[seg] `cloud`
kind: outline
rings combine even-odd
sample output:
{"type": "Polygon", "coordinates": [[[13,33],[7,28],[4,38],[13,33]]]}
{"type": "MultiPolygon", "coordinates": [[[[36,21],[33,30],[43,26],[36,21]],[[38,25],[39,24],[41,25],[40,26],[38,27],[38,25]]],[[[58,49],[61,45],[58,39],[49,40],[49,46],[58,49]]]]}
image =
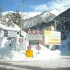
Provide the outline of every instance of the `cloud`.
{"type": "Polygon", "coordinates": [[[46,4],[42,4],[40,5],[32,6],[32,9],[34,9],[34,11],[45,11],[49,8],[48,7],[46,4]]]}
{"type": "Polygon", "coordinates": [[[59,8],[57,9],[62,8],[64,10],[68,8],[70,8],[70,0],[51,0],[53,1],[49,1],[47,5],[46,3],[33,6],[30,7],[35,11],[47,11],[52,9],[59,8]],[[68,7],[68,5],[69,5],[69,6],[68,7]]]}
{"type": "Polygon", "coordinates": [[[52,0],[54,1],[50,2],[49,7],[52,8],[59,8],[65,6],[70,5],[70,0],[52,0]]]}
{"type": "Polygon", "coordinates": [[[53,2],[49,4],[49,8],[54,10],[51,10],[51,14],[52,13],[58,16],[59,14],[63,12],[67,9],[70,8],[70,0],[55,0],[55,3],[53,0],[53,2]],[[50,7],[50,5],[51,5],[51,6],[50,7]]]}

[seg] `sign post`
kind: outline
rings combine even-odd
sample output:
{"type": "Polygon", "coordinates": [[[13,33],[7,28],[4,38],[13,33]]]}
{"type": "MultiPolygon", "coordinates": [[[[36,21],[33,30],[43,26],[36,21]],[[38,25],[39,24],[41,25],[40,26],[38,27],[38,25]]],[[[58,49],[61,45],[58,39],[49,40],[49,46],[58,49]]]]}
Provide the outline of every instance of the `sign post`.
{"type": "Polygon", "coordinates": [[[31,48],[30,44],[28,47],[27,45],[27,49],[30,50],[31,48]]]}
{"type": "Polygon", "coordinates": [[[33,50],[31,50],[31,46],[29,46],[31,45],[27,46],[26,54],[26,58],[27,56],[28,58],[33,57],[33,50]]]}
{"type": "Polygon", "coordinates": [[[39,50],[42,48],[38,45],[36,48],[38,50],[38,54],[39,54],[39,50]]]}
{"type": "Polygon", "coordinates": [[[23,43],[23,38],[19,38],[19,42],[22,43],[23,43]]]}
{"type": "Polygon", "coordinates": [[[17,39],[17,43],[18,47],[16,47],[16,49],[23,50],[25,49],[26,51],[26,47],[25,42],[26,41],[24,37],[20,37],[17,39]]]}
{"type": "Polygon", "coordinates": [[[33,50],[26,50],[26,57],[30,58],[33,57],[33,50]]]}

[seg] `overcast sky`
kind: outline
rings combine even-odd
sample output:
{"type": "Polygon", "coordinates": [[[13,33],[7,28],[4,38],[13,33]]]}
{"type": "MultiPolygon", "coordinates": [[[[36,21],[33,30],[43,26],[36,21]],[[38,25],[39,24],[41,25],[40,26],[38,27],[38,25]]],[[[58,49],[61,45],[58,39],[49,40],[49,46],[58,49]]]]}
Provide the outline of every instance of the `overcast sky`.
{"type": "MultiPolygon", "coordinates": [[[[23,11],[32,12],[36,12],[37,10],[37,12],[41,11],[39,12],[46,11],[56,8],[61,8],[65,9],[63,8],[69,7],[70,8],[69,4],[70,6],[70,0],[23,0],[23,11]],[[67,7],[65,7],[65,6],[66,6],[67,7]]],[[[17,11],[15,10],[21,11],[22,10],[21,7],[22,5],[21,4],[22,0],[0,0],[0,4],[2,7],[4,12],[5,11],[17,11]]]]}

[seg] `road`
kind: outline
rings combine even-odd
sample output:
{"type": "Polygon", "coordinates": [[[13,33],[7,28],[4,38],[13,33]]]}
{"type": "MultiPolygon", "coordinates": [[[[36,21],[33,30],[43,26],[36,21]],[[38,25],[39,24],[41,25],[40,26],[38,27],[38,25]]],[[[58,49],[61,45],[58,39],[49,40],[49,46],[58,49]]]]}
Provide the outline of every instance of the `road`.
{"type": "Polygon", "coordinates": [[[23,61],[17,62],[8,62],[0,61],[0,70],[70,70],[70,59],[51,59],[53,60],[40,61],[25,61],[21,62],[23,61]]]}

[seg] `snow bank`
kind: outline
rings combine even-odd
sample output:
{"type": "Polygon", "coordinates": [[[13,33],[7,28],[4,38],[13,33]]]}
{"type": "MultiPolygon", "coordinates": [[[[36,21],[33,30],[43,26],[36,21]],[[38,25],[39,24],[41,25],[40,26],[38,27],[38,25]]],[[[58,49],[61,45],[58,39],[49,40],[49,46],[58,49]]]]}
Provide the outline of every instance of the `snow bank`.
{"type": "Polygon", "coordinates": [[[52,51],[41,45],[39,46],[41,46],[41,50],[40,51],[36,50],[36,47],[35,49],[36,46],[33,46],[32,51],[33,49],[33,58],[27,58],[25,55],[25,51],[13,51],[13,59],[12,57],[11,61],[30,61],[41,60],[45,60],[52,59],[59,58],[61,53],[59,50],[52,51]]]}
{"type": "Polygon", "coordinates": [[[41,46],[41,50],[40,51],[38,55],[37,53],[37,60],[43,60],[52,59],[59,58],[60,57],[60,53],[62,53],[58,50],[53,51],[48,49],[45,47],[41,45],[39,46],[41,46]]]}
{"type": "Polygon", "coordinates": [[[2,46],[4,47],[0,48],[0,57],[2,57],[1,60],[15,61],[27,61],[40,60],[45,60],[50,59],[54,58],[52,59],[60,57],[60,51],[58,50],[52,51],[48,49],[44,46],[40,45],[41,46],[41,50],[40,51],[36,50],[36,45],[34,46],[32,46],[33,54],[33,58],[27,58],[25,55],[25,50],[20,51],[22,50],[18,51],[20,50],[17,51],[12,49],[14,48],[8,44],[13,44],[15,42],[11,41],[14,39],[8,41],[7,38],[3,38],[2,46]]]}
{"type": "Polygon", "coordinates": [[[64,55],[67,51],[67,54],[69,54],[68,49],[69,51],[68,47],[63,48],[62,46],[67,44],[67,43],[69,39],[68,39],[64,41],[63,41],[61,46],[58,46],[58,50],[52,51],[50,50],[46,47],[42,45],[39,46],[41,46],[41,50],[40,51],[36,50],[36,45],[32,46],[33,54],[33,58],[27,58],[25,55],[25,50],[20,51],[22,50],[18,51],[20,50],[17,51],[12,48],[14,47],[9,46],[10,43],[13,44],[13,41],[11,40],[8,41],[7,38],[3,38],[2,47],[0,49],[0,59],[3,60],[16,61],[29,61],[42,60],[47,60],[60,58],[62,53],[62,51],[64,55]],[[67,48],[67,49],[66,50],[66,48],[67,48]]]}
{"type": "MultiPolygon", "coordinates": [[[[41,48],[39,52],[36,48],[37,45],[32,45],[33,54],[33,58],[27,58],[25,55],[26,50],[14,50],[16,49],[13,49],[17,47],[16,42],[16,40],[19,36],[17,34],[17,38],[13,38],[10,40],[7,39],[7,37],[3,37],[2,42],[2,46],[1,44],[2,47],[0,49],[0,59],[3,60],[16,61],[26,61],[39,60],[43,60],[52,59],[60,57],[60,53],[62,53],[58,50],[52,51],[50,50],[46,47],[42,45],[41,46],[40,44],[41,48]],[[10,46],[10,44],[11,44],[11,45],[10,46]]],[[[23,31],[24,35],[26,35],[25,31],[24,33],[23,31]]]]}

